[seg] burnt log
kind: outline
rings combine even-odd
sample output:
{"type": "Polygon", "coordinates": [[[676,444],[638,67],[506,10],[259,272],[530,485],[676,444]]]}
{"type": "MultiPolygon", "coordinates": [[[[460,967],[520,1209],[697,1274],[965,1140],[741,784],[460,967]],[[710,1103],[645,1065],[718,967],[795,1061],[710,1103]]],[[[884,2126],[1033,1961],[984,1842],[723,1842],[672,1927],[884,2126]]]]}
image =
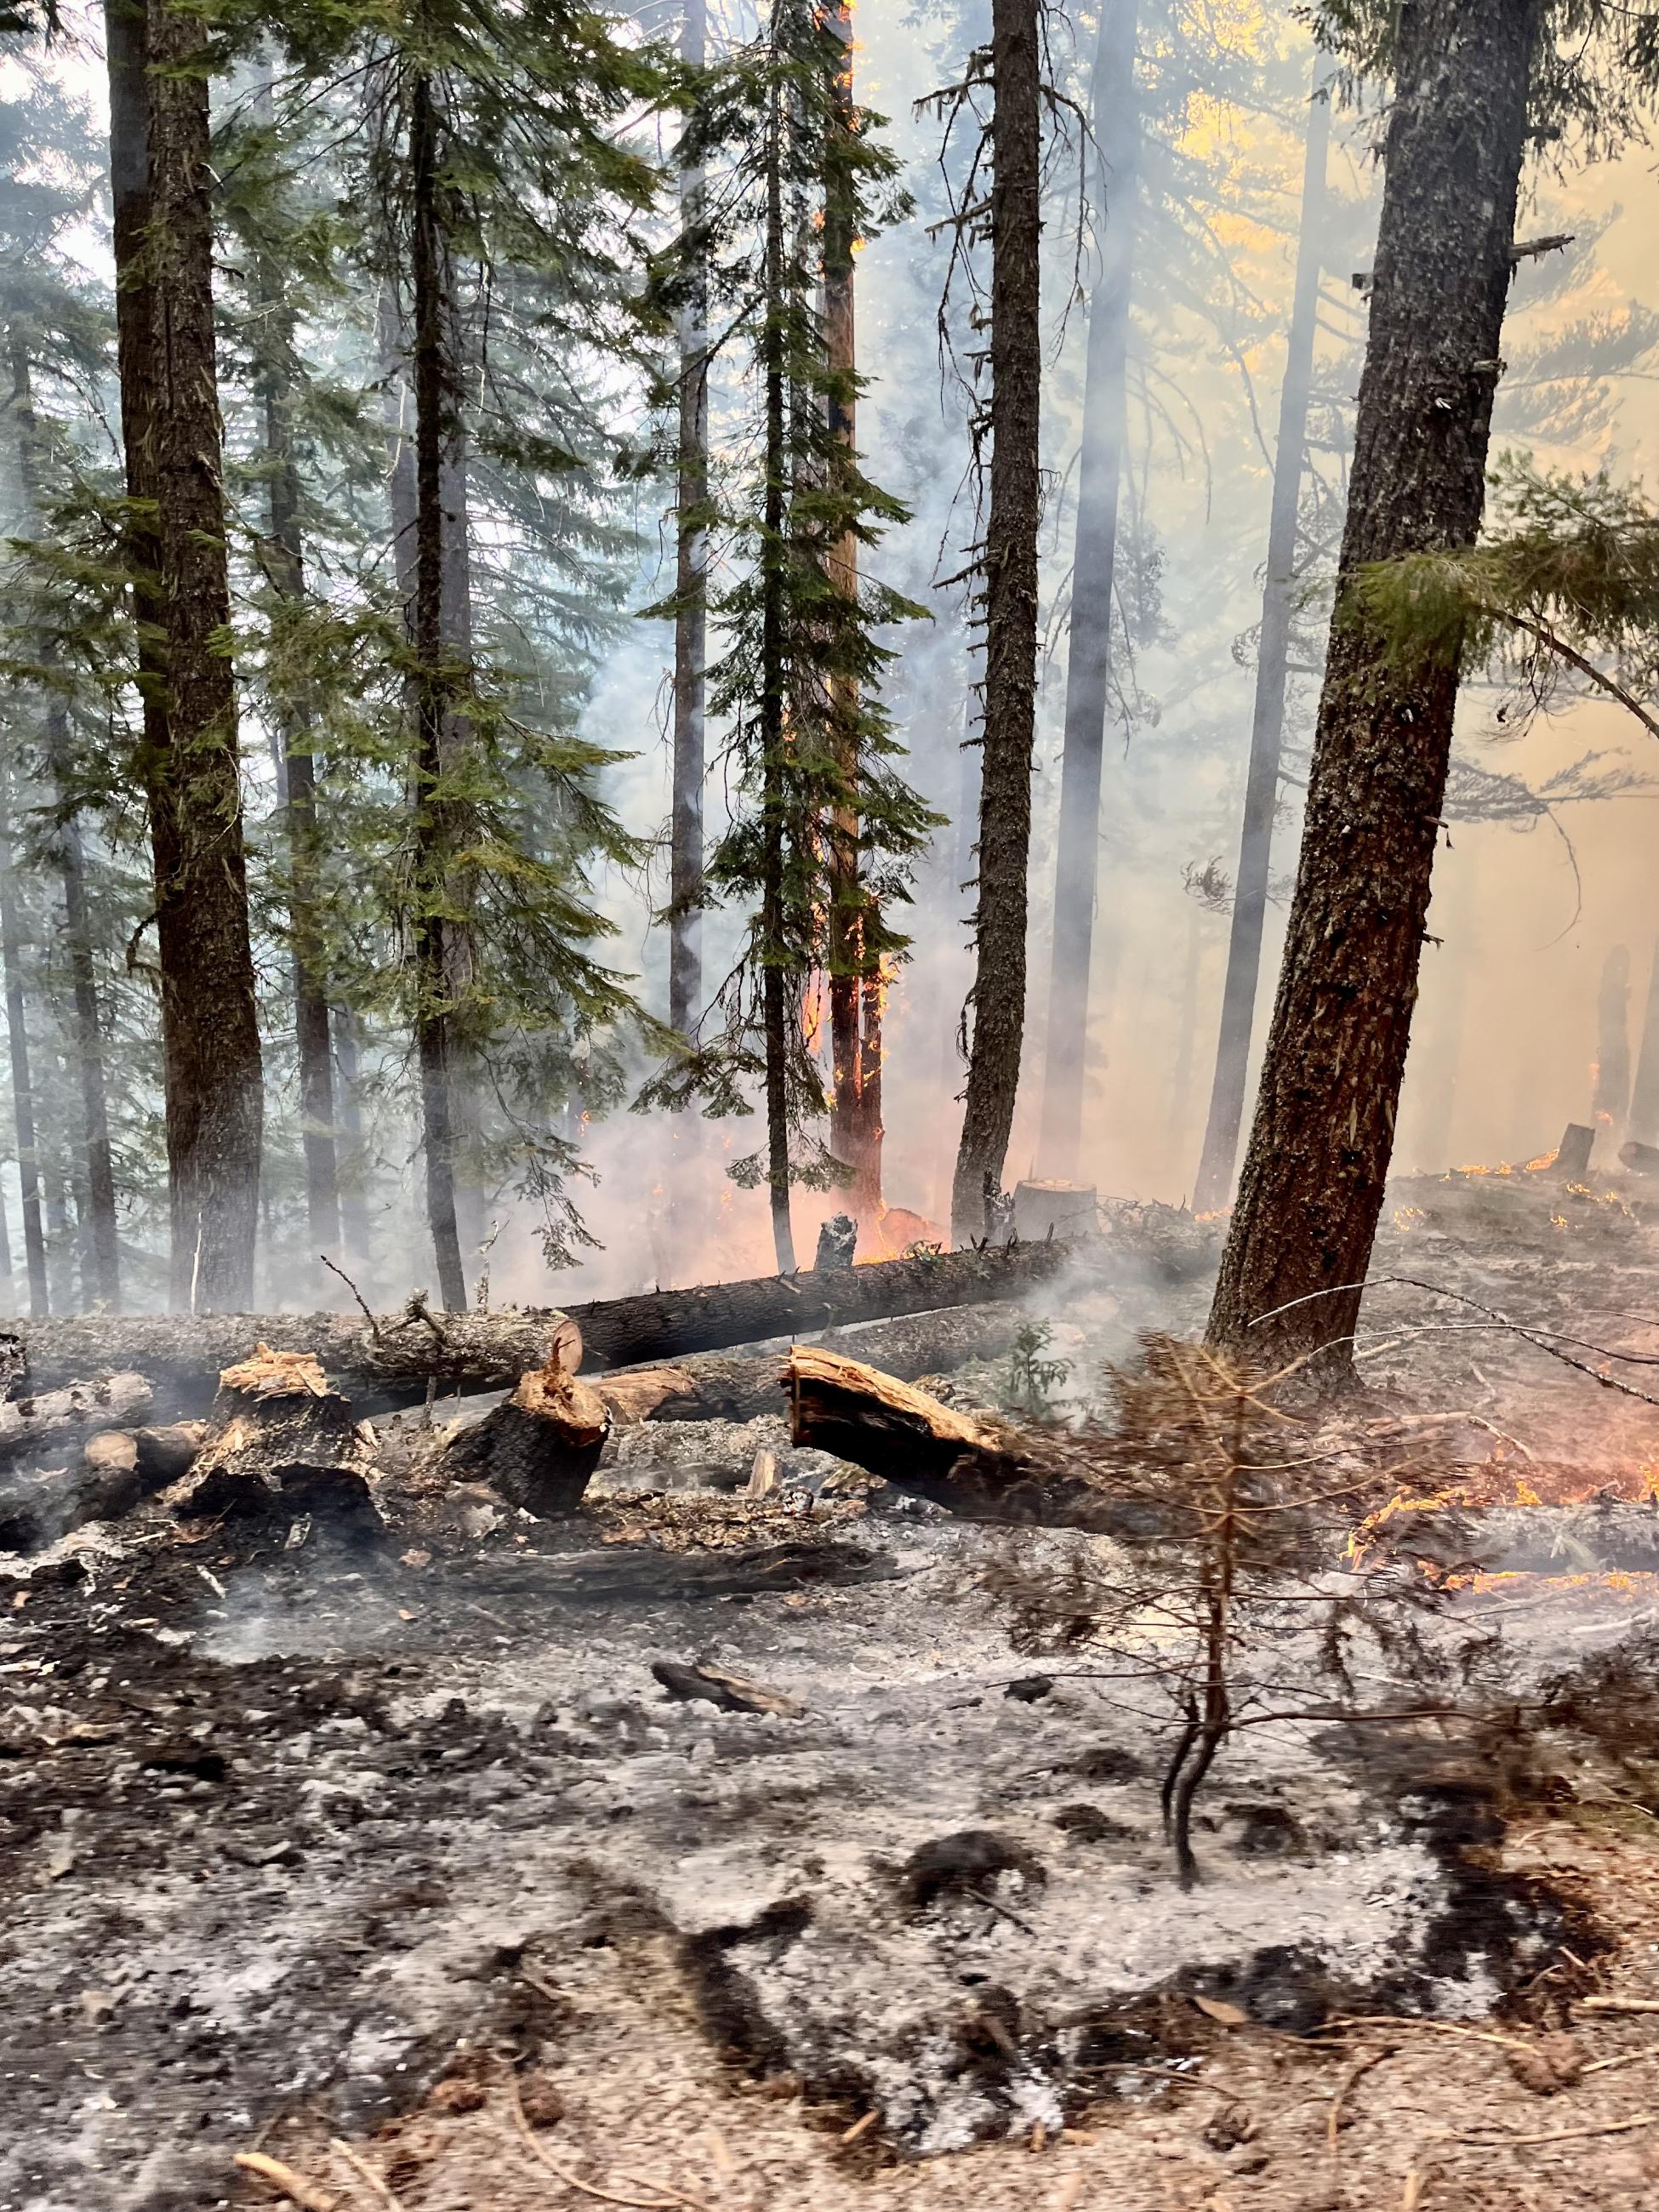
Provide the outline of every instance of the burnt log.
{"type": "Polygon", "coordinates": [[[73,1382],[64,1388],[31,1397],[21,1394],[0,1404],[0,1461],[13,1462],[108,1431],[120,1431],[144,1419],[155,1395],[150,1382],[142,1372],[118,1372],[100,1382],[73,1382]]]}
{"type": "Polygon", "coordinates": [[[1633,1139],[1620,1147],[1619,1156],[1621,1162],[1631,1172],[1645,1176],[1659,1176],[1659,1146],[1633,1139]]]}
{"type": "Polygon", "coordinates": [[[453,1430],[443,1449],[442,1470],[454,1480],[483,1480],[508,1503],[541,1518],[562,1518],[575,1511],[611,1430],[611,1413],[597,1390],[564,1370],[556,1353],[543,1368],[522,1376],[512,1395],[482,1419],[453,1430]]]}
{"type": "Polygon", "coordinates": [[[374,1534],[381,1525],[368,1480],[372,1463],[372,1440],[345,1398],[330,1387],[317,1360],[307,1353],[273,1350],[261,1342],[252,1358],[223,1370],[207,1437],[191,1468],[165,1493],[171,1510],[179,1516],[249,1518],[290,1522],[310,1514],[349,1534],[374,1534]]]}
{"type": "MultiPolygon", "coordinates": [[[[596,1387],[620,1424],[713,1419],[743,1421],[785,1410],[785,1357],[779,1353],[705,1353],[666,1364],[623,1370],[597,1380],[596,1387]]],[[[996,1358],[1009,1349],[1021,1323],[1021,1309],[1010,1303],[995,1303],[911,1316],[831,1334],[824,1343],[903,1381],[947,1372],[973,1361],[996,1358]]]]}
{"type": "Polygon", "coordinates": [[[477,1392],[511,1386],[547,1360],[554,1334],[567,1320],[579,1327],[588,1364],[604,1369],[659,1361],[872,1319],[958,1307],[1018,1296],[1057,1276],[1073,1257],[1073,1248],[1057,1242],[924,1255],[837,1270],[654,1291],[561,1310],[511,1310],[498,1314],[434,1313],[418,1298],[403,1313],[368,1322],[345,1314],[78,1316],[8,1325],[25,1355],[27,1387],[37,1393],[119,1369],[142,1371],[170,1412],[201,1412],[210,1400],[219,1371],[246,1358],[252,1342],[277,1342],[311,1357],[349,1389],[359,1414],[421,1403],[429,1386],[477,1392]]]}
{"type": "Polygon", "coordinates": [[[951,1409],[915,1387],[828,1349],[803,1346],[792,1351],[787,1364],[793,1443],[833,1454],[963,1518],[1009,1524],[1062,1526],[1116,1535],[1139,1534],[1141,1509],[1105,1492],[1069,1465],[1064,1448],[987,1417],[951,1409]]]}

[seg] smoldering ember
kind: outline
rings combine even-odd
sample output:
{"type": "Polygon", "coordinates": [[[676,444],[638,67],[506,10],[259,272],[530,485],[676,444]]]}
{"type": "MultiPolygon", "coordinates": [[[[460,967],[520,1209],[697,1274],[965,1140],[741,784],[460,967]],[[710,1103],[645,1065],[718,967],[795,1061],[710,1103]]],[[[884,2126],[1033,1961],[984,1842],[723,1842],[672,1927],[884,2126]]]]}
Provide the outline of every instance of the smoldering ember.
{"type": "Polygon", "coordinates": [[[1659,433],[1651,159],[1659,57],[1656,0],[0,0],[0,957],[9,1106],[0,1129],[0,2212],[1637,2212],[1659,2192],[1659,523],[1643,483],[1659,433]]]}

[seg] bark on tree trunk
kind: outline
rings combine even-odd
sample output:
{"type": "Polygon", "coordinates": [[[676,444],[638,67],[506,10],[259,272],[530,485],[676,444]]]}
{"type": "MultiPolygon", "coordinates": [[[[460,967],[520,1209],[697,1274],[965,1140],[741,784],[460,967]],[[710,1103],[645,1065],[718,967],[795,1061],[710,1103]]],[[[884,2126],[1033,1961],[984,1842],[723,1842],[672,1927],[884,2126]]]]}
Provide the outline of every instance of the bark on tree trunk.
{"type": "MultiPolygon", "coordinates": [[[[319,908],[318,878],[319,845],[313,727],[304,707],[289,707],[281,726],[290,878],[289,918],[302,1141],[306,1173],[308,1235],[313,1255],[337,1249],[341,1231],[325,951],[319,908]]],[[[305,600],[304,541],[289,372],[294,332],[280,270],[272,256],[259,255],[256,288],[264,318],[261,382],[268,469],[269,576],[276,592],[298,608],[305,600]]]]}
{"type": "MultiPolygon", "coordinates": [[[[832,1080],[829,1149],[853,1171],[843,1196],[855,1220],[874,1220],[882,1207],[881,979],[867,950],[867,890],[862,881],[857,847],[859,821],[856,806],[840,811],[832,830],[829,927],[829,997],[832,1080]]],[[[845,161],[833,157],[826,166],[823,234],[823,323],[827,362],[832,375],[848,380],[828,402],[829,427],[847,465],[853,464],[856,444],[856,398],[852,381],[857,371],[854,227],[850,172],[845,161]]],[[[844,50],[834,85],[835,131],[851,141],[858,128],[854,94],[854,38],[850,0],[841,0],[829,18],[844,50]]],[[[861,706],[856,685],[839,679],[833,687],[832,709],[841,727],[842,768],[850,787],[856,779],[858,749],[854,727],[861,706]]],[[[848,534],[830,558],[830,580],[839,591],[854,598],[859,591],[858,541],[848,534]]]]}
{"type": "MultiPolygon", "coordinates": [[[[702,1012],[702,915],[690,903],[701,890],[703,860],[703,806],[707,637],[707,534],[702,517],[708,490],[707,251],[702,235],[707,216],[706,171],[696,163],[681,170],[681,222],[689,252],[685,298],[680,321],[675,649],[670,878],[669,1021],[678,1032],[689,1035],[702,1012]]],[[[702,70],[707,60],[707,0],[685,0],[680,53],[689,70],[702,70]]]]}
{"type": "MultiPolygon", "coordinates": [[[[74,1012],[72,1051],[82,1111],[85,1181],[91,1249],[82,1259],[91,1292],[110,1312],[120,1310],[120,1273],[112,1146],[109,1134],[102,1039],[82,836],[70,794],[72,784],[67,703],[62,692],[54,688],[47,690],[43,710],[44,747],[58,810],[52,853],[63,889],[65,943],[74,1012]]],[[[33,406],[28,332],[16,321],[10,332],[13,412],[18,439],[19,471],[27,529],[37,531],[44,511],[44,476],[33,406]]],[[[43,634],[35,647],[41,666],[50,671],[57,659],[55,640],[43,634]]]]}
{"type": "MultiPolygon", "coordinates": [[[[15,1375],[9,1395],[36,1394],[125,1369],[146,1374],[169,1410],[200,1409],[222,1369],[246,1358],[257,1340],[313,1354],[328,1374],[349,1384],[360,1413],[420,1401],[428,1384],[482,1391],[508,1386],[545,1361],[553,1329],[566,1316],[551,1310],[434,1316],[385,1315],[371,1328],[356,1315],[80,1317],[16,1325],[0,1341],[0,1368],[15,1375]]],[[[583,1337],[588,1369],[651,1362],[892,1316],[927,1313],[1020,1297],[1073,1263],[1076,1248],[1057,1242],[873,1264],[829,1273],[755,1279],[593,1303],[569,1310],[583,1337]]]]}
{"type": "Polygon", "coordinates": [[[1042,1123],[1037,1154],[1045,1176],[1071,1180],[1079,1170],[1097,876],[1103,740],[1109,681],[1119,498],[1127,415],[1127,359],[1134,257],[1139,128],[1134,79],[1139,0],[1114,0],[1102,10],[1091,93],[1092,124],[1098,153],[1095,191],[1096,222],[1103,227],[1100,269],[1090,303],[1072,595],[1042,1123]]]}
{"type": "Polygon", "coordinates": [[[769,1198],[778,1269],[786,1275],[795,1269],[790,1201],[787,1006],[783,920],[786,705],[783,533],[788,460],[786,448],[785,246],[782,202],[782,93],[774,89],[769,127],[765,276],[767,316],[762,350],[765,391],[765,465],[761,740],[763,753],[763,872],[761,928],[769,1198]]]}
{"type": "Polygon", "coordinates": [[[992,67],[994,87],[994,161],[992,198],[991,494],[984,556],[987,623],[973,1025],[963,1120],[951,1193],[952,1235],[958,1243],[989,1233],[988,1199],[1000,1194],[1019,1080],[1026,996],[1028,885],[1038,605],[1041,168],[1039,34],[1036,0],[992,0],[992,67]]]}
{"type": "Polygon", "coordinates": [[[1321,1380],[1344,1380],[1388,1172],[1443,804],[1458,682],[1455,665],[1404,665],[1357,613],[1352,584],[1360,565],[1420,550],[1468,545],[1478,532],[1527,123],[1528,88],[1540,17],[1534,0],[1402,0],[1368,349],[1358,406],[1355,457],[1295,898],[1251,1140],[1210,1318],[1211,1341],[1263,1366],[1304,1358],[1321,1380]]]}
{"type": "Polygon", "coordinates": [[[331,1022],[339,1078],[339,1127],[344,1142],[343,1158],[339,1161],[341,1220],[348,1267],[362,1285],[372,1282],[374,1262],[368,1193],[368,1168],[361,1103],[361,1050],[358,1019],[353,1010],[343,1006],[333,1011],[331,1022]]]}
{"type": "Polygon", "coordinates": [[[147,361],[130,364],[153,384],[128,425],[128,356],[123,345],[123,423],[139,447],[142,489],[156,500],[167,746],[151,765],[149,792],[155,854],[170,1188],[173,1303],[176,1308],[234,1310],[251,1298],[258,1224],[263,1088],[246,890],[233,669],[222,643],[230,619],[212,290],[213,225],[206,32],[200,16],[166,0],[151,0],[148,17],[148,219],[138,249],[148,263],[146,294],[154,326],[147,361]]]}
{"type": "Polygon", "coordinates": [[[52,1309],[43,1223],[40,1167],[34,1109],[33,1085],[27,1024],[27,1009],[10,827],[10,767],[0,764],[0,958],[3,962],[15,1141],[32,1316],[46,1319],[52,1309]]]}
{"type": "Polygon", "coordinates": [[[1323,57],[1316,62],[1307,125],[1295,279],[1275,456],[1254,706],[1241,836],[1214,1073],[1193,1208],[1199,1212],[1219,1212],[1231,1198],[1261,971],[1274,817],[1277,807],[1291,621],[1294,605],[1298,513],[1318,311],[1329,131],[1331,70],[1323,57]]]}
{"type": "Polygon", "coordinates": [[[452,804],[443,788],[445,718],[451,704],[442,629],[444,554],[442,486],[446,425],[453,406],[452,366],[447,358],[442,229],[439,207],[439,128],[430,80],[422,73],[412,87],[409,156],[412,196],[413,384],[415,405],[416,512],[413,635],[417,689],[415,820],[417,909],[415,926],[416,1042],[420,1077],[427,1208],[443,1306],[456,1313],[467,1304],[456,1206],[450,994],[452,981],[441,911],[449,862],[452,804]]]}
{"type": "Polygon", "coordinates": [[[444,1472],[455,1479],[483,1480],[510,1504],[541,1518],[562,1518],[575,1511],[612,1429],[612,1414],[592,1385],[562,1371],[556,1353],[544,1366],[522,1376],[510,1396],[481,1419],[453,1431],[444,1447],[444,1472]]]}

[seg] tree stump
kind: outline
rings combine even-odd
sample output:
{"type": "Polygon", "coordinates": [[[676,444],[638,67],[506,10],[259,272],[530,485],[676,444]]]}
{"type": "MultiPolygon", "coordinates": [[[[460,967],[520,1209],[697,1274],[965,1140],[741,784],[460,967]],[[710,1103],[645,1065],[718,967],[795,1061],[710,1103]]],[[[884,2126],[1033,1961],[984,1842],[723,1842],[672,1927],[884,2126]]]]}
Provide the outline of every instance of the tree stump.
{"type": "Polygon", "coordinates": [[[1582,1181],[1589,1173],[1592,1151],[1595,1141],[1596,1131],[1593,1126],[1568,1123],[1551,1167],[1553,1172],[1571,1182],[1582,1181]]]}
{"type": "Polygon", "coordinates": [[[319,1361],[310,1354],[273,1351],[261,1342],[252,1358],[223,1370],[207,1437],[192,1468],[168,1493],[168,1503],[181,1516],[316,1516],[349,1530],[367,1534],[382,1526],[368,1480],[372,1458],[369,1437],[355,1419],[349,1401],[329,1387],[319,1361]]]}
{"type": "Polygon", "coordinates": [[[524,1375],[509,1397],[481,1420],[452,1431],[444,1450],[444,1472],[457,1480],[483,1480],[508,1503],[543,1519],[564,1518],[575,1511],[611,1430],[611,1412],[597,1391],[566,1370],[556,1347],[544,1367],[524,1375]]]}

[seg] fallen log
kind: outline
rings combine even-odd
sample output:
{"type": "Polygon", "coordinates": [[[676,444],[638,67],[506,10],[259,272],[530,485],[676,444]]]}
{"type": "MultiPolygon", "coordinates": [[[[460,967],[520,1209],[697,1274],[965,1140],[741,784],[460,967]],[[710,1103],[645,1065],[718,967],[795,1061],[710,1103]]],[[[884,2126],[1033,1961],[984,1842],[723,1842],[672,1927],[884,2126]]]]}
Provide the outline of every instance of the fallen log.
{"type": "MultiPolygon", "coordinates": [[[[595,1387],[623,1426],[644,1421],[746,1420],[785,1411],[784,1354],[710,1352],[667,1364],[628,1369],[595,1379],[595,1387]]],[[[830,1334],[824,1343],[903,1381],[948,1372],[969,1362],[997,1358],[1010,1347],[1021,1323],[1021,1309],[1010,1303],[995,1303],[915,1316],[830,1334]]]]}
{"type": "Polygon", "coordinates": [[[105,1431],[129,1429],[148,1414],[154,1395],[150,1382],[142,1372],[118,1372],[100,1382],[73,1382],[64,1388],[32,1397],[20,1395],[0,1403],[0,1462],[13,1462],[52,1449],[71,1439],[78,1441],[105,1431]]]}
{"type": "MultiPolygon", "coordinates": [[[[421,1402],[428,1388],[481,1391],[511,1386],[546,1361],[555,1331],[567,1319],[579,1326],[588,1365],[604,1369],[659,1361],[884,1316],[921,1313],[1017,1297],[1057,1275],[1073,1256],[1073,1247],[1056,1243],[1020,1244],[892,1261],[847,1269],[655,1291],[560,1310],[518,1310],[493,1314],[431,1312],[418,1298],[402,1314],[366,1321],[352,1315],[80,1316],[8,1325],[21,1351],[28,1389],[37,1393],[122,1368],[143,1373],[171,1413],[202,1412],[212,1396],[220,1370],[246,1358],[255,1341],[276,1342],[313,1357],[349,1390],[359,1414],[421,1402]]],[[[0,1335],[0,1372],[3,1372],[9,1340],[0,1335]]]]}
{"type": "Polygon", "coordinates": [[[1064,1449],[996,1421],[946,1407],[916,1388],[823,1346],[798,1346],[787,1364],[793,1442],[832,1454],[966,1519],[1023,1525],[1065,1526],[1115,1535],[1145,1534],[1145,1509],[1128,1500],[1112,1498],[1067,1466],[1064,1449]]]}
{"type": "Polygon", "coordinates": [[[483,1480],[510,1504],[541,1518],[562,1518],[575,1511],[610,1434],[613,1419],[599,1392],[564,1370],[556,1352],[542,1368],[523,1376],[510,1396],[481,1419],[453,1429],[442,1449],[442,1470],[452,1480],[483,1480]]]}

